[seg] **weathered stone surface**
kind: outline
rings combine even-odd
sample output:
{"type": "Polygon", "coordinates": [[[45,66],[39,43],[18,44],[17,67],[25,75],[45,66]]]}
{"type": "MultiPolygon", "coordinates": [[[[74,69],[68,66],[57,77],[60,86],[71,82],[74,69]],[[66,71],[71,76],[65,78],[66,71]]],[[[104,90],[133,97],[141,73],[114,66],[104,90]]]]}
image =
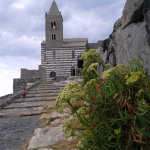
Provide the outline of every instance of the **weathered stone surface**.
{"type": "Polygon", "coordinates": [[[147,1],[144,6],[143,12],[144,14],[146,24],[147,38],[147,40],[150,48],[150,1],[147,1]]]}
{"type": "Polygon", "coordinates": [[[66,134],[62,131],[62,125],[57,126],[59,127],[50,127],[42,128],[38,128],[35,130],[34,131],[35,136],[33,136],[31,140],[29,142],[28,150],[29,150],[37,148],[48,147],[52,145],[57,143],[58,141],[65,140],[71,140],[71,138],[67,139],[69,138],[66,138],[66,134]]]}
{"type": "MultiPolygon", "coordinates": [[[[55,111],[49,114],[42,114],[40,117],[40,119],[46,119],[55,118],[69,116],[69,115],[70,114],[66,113],[61,114],[55,111]]],[[[65,108],[64,111],[67,112],[71,113],[71,110],[69,108],[65,108]]]]}
{"type": "Polygon", "coordinates": [[[106,50],[102,58],[103,63],[105,64],[107,62],[108,52],[107,50],[106,50]]]}
{"type": "Polygon", "coordinates": [[[68,80],[75,81],[73,80],[81,79],[77,76],[70,76],[66,79],[68,80]]]}
{"type": "Polygon", "coordinates": [[[110,68],[111,67],[115,67],[117,63],[116,62],[116,57],[115,52],[113,53],[111,53],[109,57],[110,68]]]}
{"type": "Polygon", "coordinates": [[[144,17],[143,18],[143,14],[142,10],[143,12],[143,7],[145,3],[147,0],[127,0],[123,11],[123,15],[121,21],[122,19],[122,28],[124,28],[130,24],[133,23],[135,23],[143,21],[144,17]]]}
{"type": "Polygon", "coordinates": [[[147,33],[145,27],[145,22],[141,22],[143,23],[133,24],[132,24],[127,27],[118,34],[116,38],[116,47],[117,45],[116,53],[117,65],[119,64],[128,65],[128,63],[127,59],[130,61],[134,58],[138,60],[139,60],[138,56],[138,52],[143,59],[144,61],[144,68],[148,68],[149,71],[148,74],[150,77],[150,49],[147,42],[146,37],[147,33]]]}
{"type": "Polygon", "coordinates": [[[63,121],[60,117],[60,119],[55,119],[55,120],[50,123],[52,124],[61,124],[65,122],[68,118],[63,119],[63,121]]]}
{"type": "Polygon", "coordinates": [[[107,40],[104,40],[102,45],[103,51],[104,52],[108,49],[109,43],[109,39],[105,39],[107,40]]]}
{"type": "Polygon", "coordinates": [[[40,148],[42,149],[37,149],[40,150],[54,150],[50,148],[40,148]]]}
{"type": "Polygon", "coordinates": [[[61,82],[55,83],[56,86],[60,86],[64,87],[65,86],[72,81],[63,81],[61,82]]]}

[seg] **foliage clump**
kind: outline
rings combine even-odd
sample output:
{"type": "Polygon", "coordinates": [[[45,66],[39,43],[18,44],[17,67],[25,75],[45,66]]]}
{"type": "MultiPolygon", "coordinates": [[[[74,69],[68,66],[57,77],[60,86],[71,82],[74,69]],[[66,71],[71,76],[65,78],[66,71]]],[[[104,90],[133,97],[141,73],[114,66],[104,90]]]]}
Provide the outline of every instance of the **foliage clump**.
{"type": "MultiPolygon", "coordinates": [[[[108,69],[109,64],[105,64],[106,71],[102,73],[102,76],[99,76],[99,72],[95,68],[97,62],[95,61],[97,60],[101,61],[101,57],[99,59],[95,50],[92,50],[88,52],[82,57],[88,60],[90,57],[90,62],[86,61],[85,62],[83,70],[84,87],[82,87],[77,83],[70,83],[58,97],[56,103],[57,106],[60,106],[59,109],[67,105],[71,107],[74,112],[73,118],[65,122],[63,126],[64,132],[68,133],[68,137],[73,136],[77,136],[81,137],[81,141],[78,143],[77,148],[82,150],[143,150],[150,149],[150,79],[146,75],[146,73],[143,68],[143,64],[134,59],[130,62],[128,66],[120,65],[113,68],[108,69]],[[72,103],[79,100],[84,100],[84,106],[83,106],[77,110],[74,109],[72,103]],[[137,67],[132,67],[132,64],[137,65],[137,67]],[[93,59],[96,59],[94,62],[93,59]]],[[[143,61],[140,55],[139,58],[143,61]]]]}

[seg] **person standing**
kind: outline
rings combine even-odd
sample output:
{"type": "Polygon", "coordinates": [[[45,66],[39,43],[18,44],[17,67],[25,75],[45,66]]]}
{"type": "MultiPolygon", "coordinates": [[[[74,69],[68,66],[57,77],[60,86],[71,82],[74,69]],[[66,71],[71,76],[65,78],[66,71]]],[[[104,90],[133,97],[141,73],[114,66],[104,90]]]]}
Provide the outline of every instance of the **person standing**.
{"type": "Polygon", "coordinates": [[[27,92],[25,89],[25,87],[21,93],[23,97],[24,101],[25,100],[27,92]]]}

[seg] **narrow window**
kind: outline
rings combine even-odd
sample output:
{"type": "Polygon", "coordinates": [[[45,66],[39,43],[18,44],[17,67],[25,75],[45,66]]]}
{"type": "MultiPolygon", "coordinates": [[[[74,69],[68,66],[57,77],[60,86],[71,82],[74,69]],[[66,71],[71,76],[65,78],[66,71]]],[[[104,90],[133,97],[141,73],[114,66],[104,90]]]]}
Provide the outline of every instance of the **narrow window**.
{"type": "Polygon", "coordinates": [[[75,54],[73,49],[72,52],[72,58],[75,58],[75,54]]]}
{"type": "Polygon", "coordinates": [[[52,40],[56,40],[56,34],[52,34],[52,40]]]}
{"type": "Polygon", "coordinates": [[[54,20],[54,25],[56,28],[56,22],[54,20]]]}
{"type": "Polygon", "coordinates": [[[52,21],[51,24],[52,29],[54,25],[52,21]]]}
{"type": "Polygon", "coordinates": [[[56,34],[54,34],[54,40],[56,40],[56,34]]]}

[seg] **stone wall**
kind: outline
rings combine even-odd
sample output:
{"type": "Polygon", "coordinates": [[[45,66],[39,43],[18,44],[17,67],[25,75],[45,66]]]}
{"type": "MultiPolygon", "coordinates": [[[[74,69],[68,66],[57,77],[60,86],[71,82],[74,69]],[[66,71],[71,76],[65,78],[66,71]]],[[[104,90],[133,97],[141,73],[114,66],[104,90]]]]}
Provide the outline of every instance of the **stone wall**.
{"type": "Polygon", "coordinates": [[[27,83],[25,79],[13,79],[13,93],[15,93],[19,91],[20,90],[24,90],[22,89],[27,87],[27,83]]]}
{"type": "Polygon", "coordinates": [[[44,82],[46,79],[46,67],[41,67],[43,66],[39,65],[39,76],[44,82]]]}
{"type": "MultiPolygon", "coordinates": [[[[138,54],[143,58],[144,62],[144,68],[147,68],[148,71],[147,74],[150,78],[150,12],[150,2],[147,0],[127,0],[124,8],[122,17],[116,21],[113,28],[113,32],[110,35],[108,39],[104,40],[100,46],[97,50],[102,58],[104,64],[109,63],[110,63],[110,67],[113,67],[120,64],[127,65],[128,63],[128,59],[130,62],[134,58],[141,62],[142,63],[138,57],[138,54]]],[[[103,73],[104,69],[100,64],[97,69],[103,73]]]]}
{"type": "Polygon", "coordinates": [[[97,49],[98,48],[100,44],[98,43],[87,43],[86,47],[87,49],[88,50],[93,49],[97,49]]]}
{"type": "MultiPolygon", "coordinates": [[[[20,90],[16,92],[12,94],[11,94],[5,98],[1,99],[0,104],[0,110],[9,104],[17,98],[20,97],[22,90],[20,90]]],[[[37,81],[35,82],[31,85],[26,88],[27,91],[31,88],[37,85],[40,81],[37,81]]]]}
{"type": "Polygon", "coordinates": [[[40,78],[39,71],[40,70],[29,70],[21,68],[21,77],[22,79],[29,78],[29,79],[32,78],[40,78]]]}

